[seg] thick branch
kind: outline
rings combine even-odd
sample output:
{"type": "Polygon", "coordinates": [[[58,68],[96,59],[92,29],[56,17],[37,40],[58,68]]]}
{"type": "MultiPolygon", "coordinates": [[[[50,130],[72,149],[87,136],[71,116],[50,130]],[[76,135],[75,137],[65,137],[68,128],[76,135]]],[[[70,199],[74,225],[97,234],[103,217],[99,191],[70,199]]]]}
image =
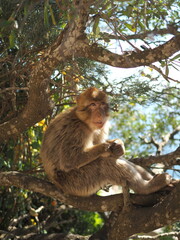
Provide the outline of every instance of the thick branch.
{"type": "Polygon", "coordinates": [[[152,208],[141,208],[143,209],[135,208],[133,209],[129,212],[123,212],[125,213],[120,212],[115,224],[111,225],[111,219],[109,219],[110,225],[109,240],[113,239],[114,240],[124,240],[128,238],[130,236],[134,234],[142,232],[146,233],[166,225],[178,221],[180,217],[180,185],[175,189],[162,201],[152,208]]]}
{"type": "Polygon", "coordinates": [[[75,18],[61,33],[55,42],[49,48],[44,51],[44,53],[32,67],[31,73],[29,77],[29,95],[28,102],[23,111],[16,117],[7,122],[0,125],[0,143],[7,139],[17,136],[33,125],[47,116],[52,110],[52,103],[50,100],[50,96],[48,88],[49,86],[50,78],[54,70],[61,62],[65,62],[67,59],[72,58],[77,45],[79,48],[79,39],[84,39],[84,34],[85,26],[87,19],[88,15],[89,5],[91,1],[82,0],[80,1],[74,1],[78,3],[77,10],[78,14],[75,18]]]}
{"type": "MultiPolygon", "coordinates": [[[[144,196],[131,194],[131,200],[134,205],[138,205],[140,207],[135,207],[130,211],[126,211],[120,212],[118,218],[115,219],[115,225],[112,226],[112,219],[110,218],[105,226],[107,231],[104,231],[104,227],[100,233],[92,237],[91,239],[102,239],[96,236],[102,236],[102,232],[106,234],[110,231],[108,239],[119,240],[125,239],[130,235],[141,232],[143,228],[143,232],[147,232],[160,227],[164,225],[173,223],[179,219],[180,212],[179,203],[180,203],[179,196],[180,184],[179,182],[169,194],[164,192],[144,196]],[[152,209],[151,206],[154,206],[152,209]],[[156,202],[157,204],[155,207],[156,202]]],[[[56,199],[66,204],[71,205],[77,208],[85,210],[102,212],[109,211],[122,211],[123,207],[123,199],[122,194],[105,197],[100,197],[95,195],[90,197],[85,198],[65,195],[51,183],[45,181],[32,176],[25,174],[17,172],[0,172],[0,185],[5,186],[14,186],[32,191],[37,192],[56,199]]],[[[104,238],[105,240],[107,236],[104,238]]]]}
{"type": "MultiPolygon", "coordinates": [[[[89,197],[78,197],[65,195],[51,183],[41,179],[21,173],[12,171],[13,172],[0,172],[0,186],[15,186],[19,188],[26,189],[43,194],[44,195],[51,197],[79,209],[91,211],[105,212],[106,211],[116,211],[123,207],[123,198],[122,194],[114,195],[105,197],[101,197],[96,195],[89,197]]],[[[164,193],[156,193],[148,195],[139,195],[131,194],[131,200],[133,204],[141,206],[152,206],[155,204],[163,197],[164,193]]]]}
{"type": "Polygon", "coordinates": [[[130,52],[129,55],[123,54],[125,55],[120,55],[113,53],[108,50],[98,46],[97,44],[93,44],[92,46],[88,46],[86,50],[85,56],[90,59],[93,60],[101,62],[115,67],[126,68],[130,68],[149,65],[154,62],[163,60],[171,56],[175,53],[180,50],[180,35],[177,35],[167,42],[153,49],[149,49],[142,51],[134,52],[130,52]]]}
{"type": "MultiPolygon", "coordinates": [[[[41,57],[38,62],[35,63],[32,67],[31,73],[29,77],[29,95],[28,102],[23,111],[16,117],[7,122],[2,123],[0,126],[0,143],[7,139],[18,136],[20,134],[30,127],[44,118],[52,111],[53,105],[50,99],[49,86],[50,78],[52,74],[54,69],[57,67],[60,62],[69,57],[69,55],[66,56],[66,52],[62,53],[64,51],[58,47],[61,46],[62,40],[68,29],[67,26],[61,33],[53,45],[47,49],[41,57]]],[[[61,48],[66,49],[63,44],[61,48]]]]}
{"type": "Polygon", "coordinates": [[[2,142],[6,139],[11,138],[9,137],[14,137],[25,131],[28,128],[47,116],[47,115],[52,109],[51,103],[49,98],[48,89],[48,79],[50,75],[47,68],[45,63],[44,65],[41,61],[41,63],[37,64],[38,72],[34,71],[32,71],[30,84],[29,91],[29,97],[28,102],[23,111],[16,117],[7,122],[2,123],[0,126],[0,142],[2,142]],[[46,71],[43,70],[46,69],[46,71]]]}

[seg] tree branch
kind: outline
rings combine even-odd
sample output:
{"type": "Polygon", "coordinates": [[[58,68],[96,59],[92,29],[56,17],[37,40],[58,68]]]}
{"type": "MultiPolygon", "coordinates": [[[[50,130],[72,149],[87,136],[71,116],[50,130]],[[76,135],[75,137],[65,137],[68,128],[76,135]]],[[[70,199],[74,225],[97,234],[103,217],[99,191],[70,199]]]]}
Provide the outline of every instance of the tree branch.
{"type": "Polygon", "coordinates": [[[90,238],[87,236],[82,236],[75,234],[68,234],[68,237],[67,234],[60,233],[46,234],[42,234],[32,233],[34,232],[21,236],[20,234],[21,238],[15,238],[15,235],[11,233],[5,232],[7,231],[1,231],[0,229],[0,235],[1,233],[2,239],[7,239],[8,236],[9,237],[15,239],[32,240],[78,240],[87,240],[90,238]],[[6,237],[6,238],[2,238],[4,237],[6,237]]]}
{"type": "Polygon", "coordinates": [[[142,166],[145,167],[149,166],[155,163],[165,163],[167,165],[178,165],[180,156],[180,147],[178,147],[175,151],[167,154],[156,156],[151,156],[139,158],[134,158],[129,160],[132,161],[134,163],[142,166]]]}
{"type": "Polygon", "coordinates": [[[165,80],[170,81],[170,80],[175,82],[180,83],[180,81],[172,78],[165,74],[164,74],[162,70],[156,66],[152,64],[151,63],[150,67],[155,70],[162,75],[162,76],[165,80]]]}
{"type": "MultiPolygon", "coordinates": [[[[31,191],[40,193],[49,197],[51,197],[79,209],[91,211],[105,212],[106,211],[116,211],[123,207],[123,198],[122,194],[113,195],[105,197],[101,197],[96,195],[93,195],[89,197],[79,197],[67,195],[64,194],[51,183],[41,179],[31,176],[26,173],[23,173],[11,171],[12,172],[0,172],[0,186],[4,186],[8,187],[13,186],[24,189],[27,189],[31,191]]],[[[136,205],[143,206],[152,206],[161,200],[164,195],[164,192],[160,192],[156,193],[147,195],[143,195],[131,194],[131,202],[136,205]]]]}
{"type": "Polygon", "coordinates": [[[168,26],[168,28],[158,29],[150,30],[152,31],[147,31],[143,33],[139,33],[130,35],[123,35],[123,33],[120,37],[117,33],[117,35],[106,33],[108,32],[102,32],[100,35],[105,38],[113,39],[118,40],[122,40],[126,41],[127,40],[138,39],[142,39],[142,40],[151,35],[162,35],[169,34],[176,35],[180,32],[177,31],[177,27],[175,26],[168,26]]]}
{"type": "MultiPolygon", "coordinates": [[[[144,233],[146,233],[163,226],[178,221],[180,216],[180,208],[176,206],[180,206],[180,185],[175,189],[165,198],[162,201],[152,208],[147,208],[147,207],[142,209],[136,208],[133,209],[129,212],[119,212],[119,216],[117,218],[116,223],[112,226],[111,222],[110,225],[109,238],[107,239],[120,240],[124,240],[128,238],[130,236],[134,234],[142,232],[142,228],[144,233]]],[[[109,223],[110,221],[112,219],[109,219],[109,223]]]]}
{"type": "Polygon", "coordinates": [[[135,239],[135,240],[139,239],[144,240],[158,240],[163,237],[175,237],[176,240],[176,236],[178,240],[180,237],[180,232],[166,232],[168,233],[164,233],[158,234],[154,236],[145,235],[145,236],[143,235],[139,236],[135,236],[131,237],[131,239],[135,239]]]}
{"type": "Polygon", "coordinates": [[[44,118],[51,113],[53,108],[53,104],[50,98],[49,87],[50,78],[53,71],[58,65],[65,57],[62,53],[60,58],[58,58],[59,54],[56,50],[59,49],[59,44],[61,47],[61,43],[66,32],[68,28],[67,26],[61,33],[57,39],[54,44],[47,49],[41,57],[39,57],[38,61],[32,64],[31,68],[31,72],[29,76],[29,94],[28,101],[22,112],[16,117],[4,123],[0,124],[0,142],[3,142],[8,139],[15,137],[19,135],[27,129],[44,118]]]}
{"type": "Polygon", "coordinates": [[[89,7],[87,8],[92,1],[81,0],[76,2],[79,3],[78,13],[79,15],[75,17],[70,24],[66,26],[57,39],[49,48],[45,50],[41,57],[38,57],[38,61],[33,64],[31,69],[31,73],[29,76],[29,95],[28,102],[23,111],[16,117],[7,122],[2,123],[0,126],[0,143],[7,139],[17,136],[36,123],[44,118],[52,111],[53,105],[50,99],[49,86],[50,78],[52,74],[54,69],[62,62],[66,61],[67,59],[72,58],[76,50],[76,46],[80,47],[79,44],[79,38],[81,42],[84,38],[84,34],[85,26],[87,20],[89,7]]]}
{"type": "Polygon", "coordinates": [[[156,147],[157,151],[156,150],[156,155],[160,155],[162,151],[164,146],[168,143],[170,139],[173,139],[176,134],[180,131],[180,126],[177,126],[172,132],[167,134],[164,136],[162,136],[162,141],[159,142],[152,136],[150,141],[148,141],[148,140],[144,138],[144,142],[148,144],[152,144],[156,147]]]}
{"type": "MultiPolygon", "coordinates": [[[[85,51],[85,56],[92,60],[101,62],[115,67],[126,68],[131,68],[140,66],[144,66],[152,64],[153,62],[160,61],[167,58],[171,56],[175,53],[180,50],[180,35],[177,35],[165,43],[153,49],[147,49],[143,51],[134,52],[130,52],[129,55],[123,54],[125,55],[120,55],[113,53],[108,50],[98,46],[97,44],[93,44],[92,46],[87,46],[86,53],[85,51]]],[[[84,57],[84,53],[82,51],[80,56],[84,57]]]]}

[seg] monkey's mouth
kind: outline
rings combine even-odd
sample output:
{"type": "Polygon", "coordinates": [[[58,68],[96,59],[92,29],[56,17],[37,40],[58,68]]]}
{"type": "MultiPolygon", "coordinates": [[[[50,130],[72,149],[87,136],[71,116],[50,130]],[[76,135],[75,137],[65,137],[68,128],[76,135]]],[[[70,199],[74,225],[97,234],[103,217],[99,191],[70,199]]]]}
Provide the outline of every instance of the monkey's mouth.
{"type": "Polygon", "coordinates": [[[98,128],[102,128],[104,126],[104,122],[102,121],[95,121],[97,122],[93,122],[96,127],[98,128]]]}

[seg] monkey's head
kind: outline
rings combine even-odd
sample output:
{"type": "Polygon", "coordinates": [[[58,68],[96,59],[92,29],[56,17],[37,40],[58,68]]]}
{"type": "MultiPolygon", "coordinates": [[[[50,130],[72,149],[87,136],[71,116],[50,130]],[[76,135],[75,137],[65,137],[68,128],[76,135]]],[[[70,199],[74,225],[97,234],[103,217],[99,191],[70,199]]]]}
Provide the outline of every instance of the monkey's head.
{"type": "Polygon", "coordinates": [[[81,94],[77,97],[77,108],[76,113],[80,120],[87,124],[92,130],[99,129],[101,129],[104,125],[108,119],[109,115],[109,108],[107,96],[104,92],[94,87],[91,87],[86,90],[81,94]]]}

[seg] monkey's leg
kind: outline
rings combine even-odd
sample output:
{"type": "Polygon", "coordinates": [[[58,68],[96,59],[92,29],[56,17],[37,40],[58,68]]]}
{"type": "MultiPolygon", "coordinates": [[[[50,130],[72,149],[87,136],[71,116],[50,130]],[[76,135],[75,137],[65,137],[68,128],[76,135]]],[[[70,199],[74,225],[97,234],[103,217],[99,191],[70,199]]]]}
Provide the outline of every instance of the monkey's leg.
{"type": "Polygon", "coordinates": [[[149,192],[146,193],[151,193],[159,190],[168,185],[172,182],[172,177],[167,173],[163,173],[161,174],[155,175],[152,180],[148,181],[148,188],[149,192]]]}
{"type": "Polygon", "coordinates": [[[144,176],[145,171],[146,170],[142,171],[143,168],[139,167],[135,167],[137,166],[125,160],[118,159],[113,161],[113,159],[109,159],[109,161],[107,160],[104,161],[104,166],[102,170],[103,172],[104,170],[104,176],[106,175],[110,182],[111,183],[118,184],[122,185],[123,181],[127,181],[129,185],[129,187],[137,193],[142,194],[147,194],[158,191],[159,190],[167,185],[171,182],[171,176],[168,174],[164,173],[153,177],[150,175],[148,180],[144,179],[145,175],[144,176]]]}
{"type": "Polygon", "coordinates": [[[73,170],[69,172],[57,171],[56,177],[55,181],[57,185],[61,185],[61,189],[67,194],[79,196],[88,196],[93,194],[109,183],[107,176],[104,176],[102,173],[103,164],[101,164],[101,159],[98,159],[76,170],[73,170]]]}
{"type": "Polygon", "coordinates": [[[151,180],[153,177],[153,175],[151,174],[142,167],[133,163],[128,161],[128,163],[132,165],[141,175],[144,180],[151,180]]]}

